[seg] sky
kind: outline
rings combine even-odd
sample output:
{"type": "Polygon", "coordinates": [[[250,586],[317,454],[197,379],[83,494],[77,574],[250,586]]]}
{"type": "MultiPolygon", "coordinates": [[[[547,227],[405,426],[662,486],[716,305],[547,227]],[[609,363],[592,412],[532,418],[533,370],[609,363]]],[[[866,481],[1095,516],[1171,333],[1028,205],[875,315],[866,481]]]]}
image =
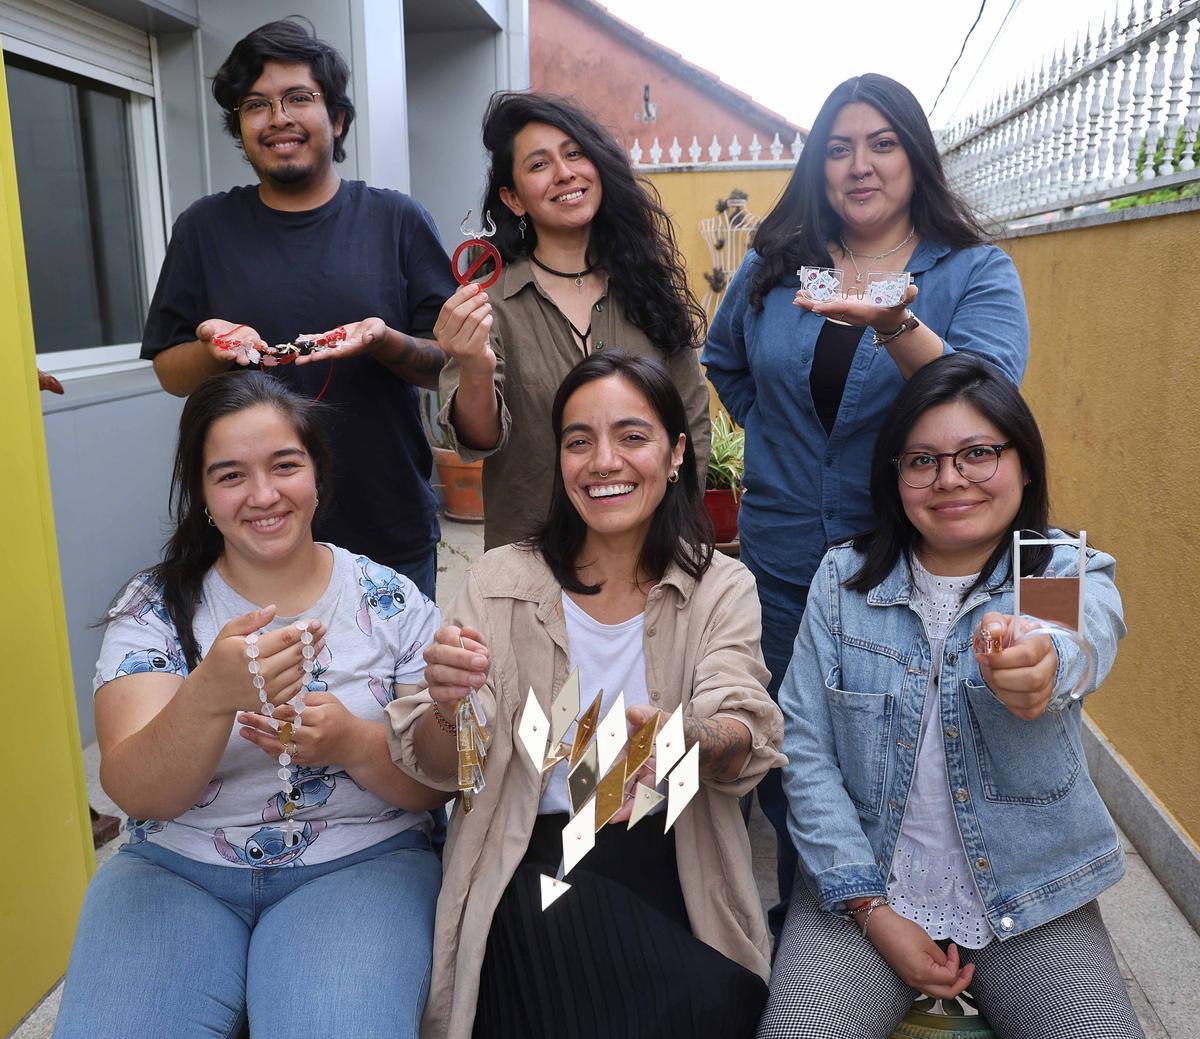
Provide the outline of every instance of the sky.
{"type": "MultiPolygon", "coordinates": [[[[980,8],[980,0],[852,0],[843,6],[806,0],[600,0],[614,14],[794,122],[808,128],[826,96],[843,79],[867,71],[888,75],[906,84],[929,111],[980,8]]],[[[1077,35],[1101,20],[1110,25],[1118,2],[1125,17],[1131,0],[986,0],[981,18],[930,122],[937,128],[961,119],[1016,81],[1068,40],[1072,49],[1077,35]]]]}

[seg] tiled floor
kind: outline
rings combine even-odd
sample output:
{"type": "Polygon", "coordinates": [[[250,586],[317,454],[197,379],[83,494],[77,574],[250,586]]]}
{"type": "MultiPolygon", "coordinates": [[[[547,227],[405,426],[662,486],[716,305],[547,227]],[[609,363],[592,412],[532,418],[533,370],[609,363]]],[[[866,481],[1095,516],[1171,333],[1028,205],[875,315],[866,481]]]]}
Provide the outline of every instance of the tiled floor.
{"type": "MultiPolygon", "coordinates": [[[[1147,1039],[1194,1039],[1200,1035],[1200,939],[1131,845],[1126,840],[1127,864],[1125,878],[1101,897],[1101,905],[1122,972],[1147,1039]]],[[[482,527],[443,521],[443,540],[439,552],[438,603],[446,608],[471,561],[482,552],[482,527]]],[[[774,861],[774,835],[757,808],[751,818],[750,831],[755,860],[755,872],[765,907],[773,903],[777,894],[774,861]]],[[[47,1039],[51,1034],[60,996],[56,988],[8,1039],[47,1039]]],[[[98,752],[94,744],[84,750],[91,802],[97,810],[120,814],[98,787],[98,752]]],[[[102,863],[116,851],[117,841],[98,852],[98,863],[102,863]]]]}

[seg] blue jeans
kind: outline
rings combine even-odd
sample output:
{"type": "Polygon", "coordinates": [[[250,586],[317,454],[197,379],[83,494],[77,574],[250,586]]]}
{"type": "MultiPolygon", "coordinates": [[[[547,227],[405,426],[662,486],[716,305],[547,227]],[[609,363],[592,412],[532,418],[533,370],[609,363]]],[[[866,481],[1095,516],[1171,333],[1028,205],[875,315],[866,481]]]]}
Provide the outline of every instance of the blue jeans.
{"type": "MultiPolygon", "coordinates": [[[[776,702],[779,689],[790,662],[796,637],[808,596],[808,587],[793,584],[764,571],[743,541],[739,557],[756,579],[762,615],[762,634],[761,645],[766,666],[772,675],[767,691],[776,702]]],[[[777,768],[768,771],[756,788],[760,807],[777,834],[777,872],[779,903],[768,911],[768,921],[773,937],[778,941],[788,912],[798,860],[798,856],[788,831],[787,820],[788,805],[782,786],[782,770],[777,768]]]]}
{"type": "Polygon", "coordinates": [[[423,831],[408,831],[355,854],[322,864],[262,870],[199,863],[149,843],[126,846],[93,877],[83,904],[54,1035],[56,1039],[192,1039],[223,1039],[238,1034],[248,1017],[254,1039],[363,1039],[417,1036],[430,979],[434,912],[442,871],[423,831]]]}
{"type": "Polygon", "coordinates": [[[436,545],[422,555],[408,560],[378,561],[390,566],[411,580],[424,595],[432,601],[436,601],[437,555],[436,545]]]}

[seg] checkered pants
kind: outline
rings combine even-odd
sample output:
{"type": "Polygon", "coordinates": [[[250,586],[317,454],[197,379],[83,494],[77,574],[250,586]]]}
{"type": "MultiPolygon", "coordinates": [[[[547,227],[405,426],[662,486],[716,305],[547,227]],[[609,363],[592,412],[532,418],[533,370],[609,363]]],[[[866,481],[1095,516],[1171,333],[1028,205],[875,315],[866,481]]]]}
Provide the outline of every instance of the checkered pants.
{"type": "MultiPolygon", "coordinates": [[[[1005,942],[993,941],[980,950],[960,950],[964,963],[974,962],[977,968],[970,990],[999,1039],[1146,1039],[1129,1001],[1097,904],[1092,903],[1005,942]]],[[[853,922],[821,911],[813,897],[798,884],[778,950],[770,984],[770,998],[759,1026],[758,1039],[888,1039],[917,994],[903,983],[853,922]]]]}

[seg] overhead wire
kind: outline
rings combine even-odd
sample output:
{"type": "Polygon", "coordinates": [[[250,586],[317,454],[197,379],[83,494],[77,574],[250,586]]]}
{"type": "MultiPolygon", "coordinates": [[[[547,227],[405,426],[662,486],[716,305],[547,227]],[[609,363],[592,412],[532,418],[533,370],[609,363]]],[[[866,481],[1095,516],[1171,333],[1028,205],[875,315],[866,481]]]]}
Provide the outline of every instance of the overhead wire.
{"type": "Polygon", "coordinates": [[[986,51],[978,63],[975,71],[948,118],[952,120],[964,100],[968,95],[1000,37],[1003,33],[1012,16],[1023,0],[1012,0],[1008,9],[999,27],[993,37],[986,51]]]}
{"type": "Polygon", "coordinates": [[[950,79],[962,58],[968,43],[975,29],[978,25],[986,8],[988,0],[982,0],[979,10],[974,20],[966,34],[959,52],[947,75],[945,80],[935,100],[928,113],[928,117],[931,121],[934,112],[949,83],[950,79]]]}

